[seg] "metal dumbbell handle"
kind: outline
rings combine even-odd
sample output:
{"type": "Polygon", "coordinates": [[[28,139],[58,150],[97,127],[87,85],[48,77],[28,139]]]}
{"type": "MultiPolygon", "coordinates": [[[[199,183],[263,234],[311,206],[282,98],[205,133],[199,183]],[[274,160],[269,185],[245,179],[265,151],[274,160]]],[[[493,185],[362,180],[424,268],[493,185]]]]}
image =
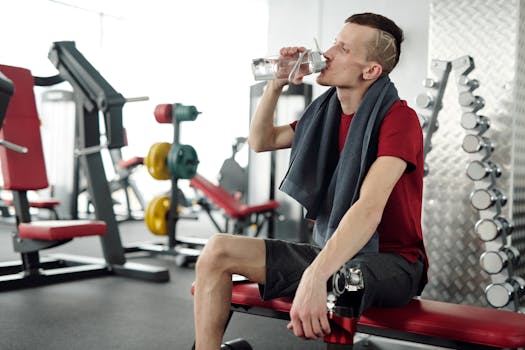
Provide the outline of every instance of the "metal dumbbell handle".
{"type": "Polygon", "coordinates": [[[332,286],[331,290],[328,294],[327,301],[327,309],[330,316],[336,312],[339,314],[347,308],[343,307],[337,311],[338,307],[336,305],[337,300],[339,296],[346,292],[351,291],[356,291],[364,288],[364,282],[361,270],[357,268],[348,268],[344,266],[332,276],[332,286]]]}
{"type": "Polygon", "coordinates": [[[506,198],[498,189],[492,188],[494,189],[478,189],[472,192],[470,197],[471,203],[473,207],[479,210],[484,210],[489,208],[494,205],[499,203],[503,207],[506,203],[506,198]]]}
{"type": "Polygon", "coordinates": [[[478,88],[480,84],[478,80],[476,79],[470,79],[466,76],[465,75],[461,75],[457,80],[458,87],[462,90],[467,91],[472,91],[478,88]]]}
{"type": "Polygon", "coordinates": [[[461,121],[461,125],[464,129],[477,131],[481,133],[487,130],[490,126],[490,122],[488,118],[484,116],[478,115],[472,112],[466,112],[462,114],[461,121]]]}
{"type": "Polygon", "coordinates": [[[428,94],[424,93],[419,95],[416,97],[416,105],[421,108],[430,108],[432,107],[434,102],[433,97],[428,94]]]}
{"type": "Polygon", "coordinates": [[[502,283],[493,283],[487,286],[485,290],[485,295],[488,303],[492,306],[496,308],[501,308],[507,306],[510,302],[515,296],[520,297],[524,294],[525,290],[525,280],[519,277],[513,277],[508,279],[502,283]]]}
{"type": "Polygon", "coordinates": [[[474,153],[479,152],[483,150],[487,150],[492,151],[492,145],[489,139],[478,135],[471,134],[467,134],[464,138],[462,143],[462,147],[465,152],[470,153],[474,153]]]}
{"type": "Polygon", "coordinates": [[[501,174],[501,169],[494,163],[489,161],[485,162],[477,160],[474,160],[468,164],[466,169],[466,173],[469,178],[474,181],[478,181],[483,179],[493,174],[495,177],[499,177],[501,174]]]}
{"type": "Polygon", "coordinates": [[[480,263],[482,267],[487,273],[491,274],[495,274],[499,273],[510,264],[515,265],[519,260],[520,255],[518,250],[514,247],[508,246],[496,251],[487,251],[483,253],[480,257],[480,263]]]}
{"type": "Polygon", "coordinates": [[[498,217],[490,219],[487,218],[479,220],[475,225],[475,232],[479,235],[480,239],[486,242],[491,241],[503,234],[507,235],[512,232],[513,227],[505,218],[501,217],[498,217]]]}
{"type": "Polygon", "coordinates": [[[463,107],[465,107],[473,111],[476,111],[484,107],[485,103],[483,98],[479,96],[475,96],[469,91],[465,91],[460,93],[458,98],[459,102],[459,104],[463,107]]]}

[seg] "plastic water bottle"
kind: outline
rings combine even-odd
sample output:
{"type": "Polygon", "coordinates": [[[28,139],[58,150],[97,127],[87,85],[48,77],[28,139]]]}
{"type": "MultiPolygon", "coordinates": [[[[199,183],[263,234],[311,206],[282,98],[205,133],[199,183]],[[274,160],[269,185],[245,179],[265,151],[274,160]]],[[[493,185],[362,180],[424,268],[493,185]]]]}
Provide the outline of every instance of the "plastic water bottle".
{"type": "Polygon", "coordinates": [[[264,58],[253,59],[252,64],[252,69],[255,81],[256,80],[288,79],[290,81],[294,81],[298,75],[304,76],[322,71],[326,66],[326,61],[315,40],[317,50],[308,50],[301,52],[299,52],[292,56],[275,56],[264,58]]]}

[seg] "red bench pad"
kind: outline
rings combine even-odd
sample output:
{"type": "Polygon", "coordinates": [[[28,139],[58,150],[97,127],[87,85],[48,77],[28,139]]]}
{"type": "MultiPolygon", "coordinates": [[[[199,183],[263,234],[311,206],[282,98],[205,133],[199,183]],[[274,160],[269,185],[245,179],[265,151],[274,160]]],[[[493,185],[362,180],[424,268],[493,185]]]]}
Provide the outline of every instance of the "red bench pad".
{"type": "Polygon", "coordinates": [[[84,220],[47,220],[45,221],[38,221],[27,223],[23,223],[19,224],[18,229],[20,238],[46,240],[60,240],[71,239],[77,237],[98,235],[101,236],[106,234],[106,225],[104,221],[84,220]]]}
{"type": "MultiPolygon", "coordinates": [[[[47,199],[31,200],[29,202],[29,206],[35,208],[42,208],[46,209],[53,208],[59,205],[60,204],[60,200],[52,198],[47,199]]],[[[13,200],[11,199],[3,199],[4,202],[8,205],[12,206],[13,204],[13,200]]]]}
{"type": "MultiPolygon", "coordinates": [[[[525,315],[508,311],[493,309],[421,299],[414,299],[408,305],[398,308],[371,308],[366,310],[358,322],[358,326],[366,326],[387,329],[439,338],[502,348],[516,348],[525,346],[525,315]]],[[[288,298],[278,298],[264,302],[260,297],[258,285],[252,282],[243,283],[234,284],[232,292],[232,304],[251,306],[286,312],[290,312],[292,300],[288,298]]]]}
{"type": "Polygon", "coordinates": [[[198,174],[190,180],[190,185],[199,190],[208,198],[223,210],[229,216],[233,218],[242,218],[253,213],[258,213],[272,210],[279,207],[279,202],[272,200],[260,205],[249,206],[237,199],[231,194],[219,186],[212,183],[201,175],[198,174]]]}

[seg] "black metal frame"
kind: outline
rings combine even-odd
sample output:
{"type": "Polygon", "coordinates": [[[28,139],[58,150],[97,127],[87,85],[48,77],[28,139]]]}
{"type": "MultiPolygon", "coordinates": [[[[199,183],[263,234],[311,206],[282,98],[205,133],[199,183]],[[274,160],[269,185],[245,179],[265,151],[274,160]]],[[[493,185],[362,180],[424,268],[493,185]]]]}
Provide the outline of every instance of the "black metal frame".
{"type": "MultiPolygon", "coordinates": [[[[110,188],[106,177],[101,154],[101,150],[106,147],[110,149],[124,147],[124,135],[122,123],[122,108],[125,102],[124,97],[115,91],[111,86],[77,49],[73,41],[54,42],[49,53],[49,58],[59,72],[60,76],[73,86],[76,103],[77,133],[77,149],[75,161],[86,177],[88,191],[94,207],[96,218],[105,222],[107,226],[107,234],[101,237],[101,243],[105,260],[113,272],[119,275],[151,281],[164,282],[169,281],[169,271],[165,268],[126,262],[125,251],[122,245],[118,225],[114,212],[110,188]],[[100,139],[99,112],[103,112],[108,142],[107,145],[100,145],[100,139]]],[[[78,184],[79,173],[75,173],[74,181],[78,184]]]]}
{"type": "Polygon", "coordinates": [[[2,126],[10,99],[13,94],[14,90],[14,86],[11,80],[6,77],[0,71],[0,129],[2,126]]]}

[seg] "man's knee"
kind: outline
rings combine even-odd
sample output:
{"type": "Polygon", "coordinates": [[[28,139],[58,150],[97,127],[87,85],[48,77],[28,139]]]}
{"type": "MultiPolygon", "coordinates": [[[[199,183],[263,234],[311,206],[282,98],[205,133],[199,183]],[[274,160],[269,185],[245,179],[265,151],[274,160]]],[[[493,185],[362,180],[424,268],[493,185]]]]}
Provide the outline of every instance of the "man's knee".
{"type": "Polygon", "coordinates": [[[223,234],[216,234],[209,239],[201,253],[197,261],[196,268],[199,270],[213,268],[225,268],[224,263],[226,259],[230,254],[228,249],[231,249],[231,244],[227,243],[232,239],[231,235],[223,234]]]}

